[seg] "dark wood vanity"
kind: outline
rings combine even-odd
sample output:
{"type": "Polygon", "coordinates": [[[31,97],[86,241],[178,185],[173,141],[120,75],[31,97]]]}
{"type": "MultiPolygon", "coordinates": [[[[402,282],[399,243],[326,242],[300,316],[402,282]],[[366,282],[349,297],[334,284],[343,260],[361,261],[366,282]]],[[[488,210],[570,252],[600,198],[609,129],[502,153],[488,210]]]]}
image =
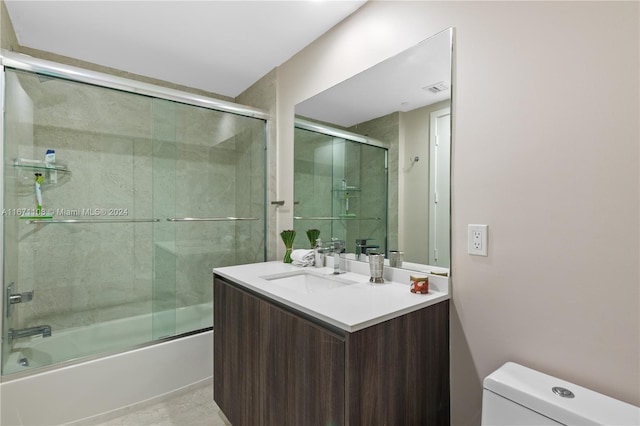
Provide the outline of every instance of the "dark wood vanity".
{"type": "Polygon", "coordinates": [[[223,277],[214,275],[214,400],[234,426],[283,425],[297,426],[356,425],[420,426],[449,424],[449,300],[444,301],[353,332],[348,332],[248,289],[223,277]]]}

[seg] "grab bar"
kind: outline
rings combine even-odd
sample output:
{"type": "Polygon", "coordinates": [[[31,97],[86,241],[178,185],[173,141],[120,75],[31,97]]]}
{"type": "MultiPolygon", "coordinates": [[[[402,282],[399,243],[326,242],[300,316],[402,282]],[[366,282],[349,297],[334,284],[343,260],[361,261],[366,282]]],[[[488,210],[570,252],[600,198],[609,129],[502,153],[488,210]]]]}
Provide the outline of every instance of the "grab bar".
{"type": "Polygon", "coordinates": [[[124,223],[155,222],[160,222],[160,219],[32,219],[27,222],[31,224],[50,223],[55,223],[59,224],[63,223],[68,224],[81,223],[79,224],[88,223],[124,223]]]}
{"type": "Polygon", "coordinates": [[[182,218],[168,218],[165,220],[172,222],[182,222],[205,221],[240,221],[255,220],[259,220],[258,218],[246,217],[212,217],[208,218],[196,217],[186,217],[182,218]]]}

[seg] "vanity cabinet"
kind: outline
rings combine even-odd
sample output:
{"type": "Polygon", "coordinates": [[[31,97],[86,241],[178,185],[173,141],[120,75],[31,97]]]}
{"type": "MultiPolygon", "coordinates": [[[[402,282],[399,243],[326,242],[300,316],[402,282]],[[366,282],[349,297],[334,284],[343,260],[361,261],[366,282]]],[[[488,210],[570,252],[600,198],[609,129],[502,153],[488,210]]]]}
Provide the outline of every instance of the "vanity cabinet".
{"type": "Polygon", "coordinates": [[[328,425],[449,425],[449,353],[448,300],[354,332],[347,332],[261,295],[256,294],[231,281],[216,275],[214,279],[214,400],[234,426],[259,425],[323,426],[328,425]]]}

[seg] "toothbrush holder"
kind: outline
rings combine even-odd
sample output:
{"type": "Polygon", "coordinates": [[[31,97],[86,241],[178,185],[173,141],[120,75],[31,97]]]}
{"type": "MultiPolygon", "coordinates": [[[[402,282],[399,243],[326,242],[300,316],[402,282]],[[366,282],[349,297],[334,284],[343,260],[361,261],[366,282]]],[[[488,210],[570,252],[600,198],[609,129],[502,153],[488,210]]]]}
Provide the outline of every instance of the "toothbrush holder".
{"type": "Polygon", "coordinates": [[[384,283],[383,274],[384,258],[384,254],[374,253],[372,252],[368,254],[369,261],[370,271],[371,276],[369,281],[375,284],[379,284],[384,283]]]}

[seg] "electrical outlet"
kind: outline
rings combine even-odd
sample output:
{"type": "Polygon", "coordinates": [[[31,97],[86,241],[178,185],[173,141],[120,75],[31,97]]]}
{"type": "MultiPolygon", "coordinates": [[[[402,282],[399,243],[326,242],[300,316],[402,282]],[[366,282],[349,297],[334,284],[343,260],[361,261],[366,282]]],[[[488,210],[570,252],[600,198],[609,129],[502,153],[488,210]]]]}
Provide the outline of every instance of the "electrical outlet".
{"type": "Polygon", "coordinates": [[[488,256],[487,245],[488,242],[487,237],[487,230],[488,226],[486,225],[468,224],[468,254],[473,255],[484,256],[488,256]]]}

